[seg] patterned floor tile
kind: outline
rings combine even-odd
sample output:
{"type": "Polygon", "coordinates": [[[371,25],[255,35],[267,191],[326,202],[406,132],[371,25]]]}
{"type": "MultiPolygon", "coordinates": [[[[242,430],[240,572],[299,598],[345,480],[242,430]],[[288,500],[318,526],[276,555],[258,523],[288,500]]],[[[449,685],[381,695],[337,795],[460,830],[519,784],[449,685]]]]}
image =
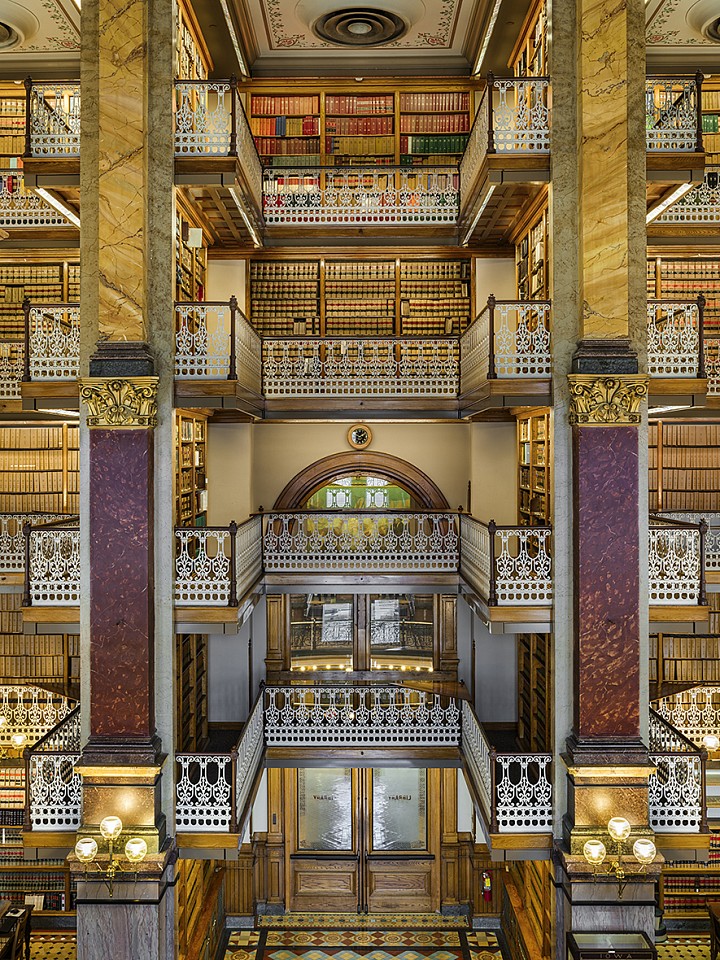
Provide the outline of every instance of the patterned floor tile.
{"type": "Polygon", "coordinates": [[[670,936],[665,943],[657,943],[658,960],[710,960],[709,936],[697,935],[693,936],[685,935],[683,936],[670,936]]]}
{"type": "Polygon", "coordinates": [[[30,956],[31,960],[76,960],[77,954],[75,934],[40,934],[31,935],[31,943],[30,956]]]}
{"type": "Polygon", "coordinates": [[[279,946],[292,947],[304,946],[344,947],[461,947],[459,932],[455,930],[439,931],[426,930],[420,931],[397,930],[383,931],[371,930],[327,931],[268,930],[265,942],[266,948],[279,946]]]}
{"type": "Polygon", "coordinates": [[[466,929],[468,925],[466,917],[445,917],[438,914],[372,914],[360,915],[353,913],[295,913],[281,916],[259,916],[257,920],[259,928],[305,928],[315,930],[331,929],[352,930],[362,929],[379,930],[388,930],[400,928],[416,929],[425,928],[438,930],[447,929],[466,929]]]}

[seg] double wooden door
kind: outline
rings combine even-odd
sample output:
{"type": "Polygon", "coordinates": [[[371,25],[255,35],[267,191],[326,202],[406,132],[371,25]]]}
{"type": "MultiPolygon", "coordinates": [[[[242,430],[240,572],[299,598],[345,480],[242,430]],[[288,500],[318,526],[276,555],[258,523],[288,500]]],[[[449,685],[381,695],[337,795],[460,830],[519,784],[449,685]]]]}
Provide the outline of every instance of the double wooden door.
{"type": "Polygon", "coordinates": [[[431,912],[440,908],[440,815],[439,806],[440,770],[409,767],[373,768],[322,767],[285,770],[285,785],[287,838],[286,873],[287,906],[293,911],[362,912],[431,912]]]}

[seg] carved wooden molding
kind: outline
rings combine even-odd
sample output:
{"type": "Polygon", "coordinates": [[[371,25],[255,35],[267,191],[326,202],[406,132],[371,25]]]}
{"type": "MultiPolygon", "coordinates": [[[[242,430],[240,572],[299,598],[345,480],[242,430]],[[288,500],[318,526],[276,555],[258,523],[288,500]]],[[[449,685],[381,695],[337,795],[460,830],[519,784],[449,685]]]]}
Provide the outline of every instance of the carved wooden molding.
{"type": "Polygon", "coordinates": [[[154,428],[157,424],[157,394],[159,378],[155,377],[110,378],[92,377],[80,379],[80,399],[88,405],[88,426],[92,428],[154,428]]]}
{"type": "Polygon", "coordinates": [[[591,374],[568,374],[570,386],[570,407],[569,420],[571,424],[597,426],[609,426],[639,424],[641,419],[640,404],[647,398],[649,378],[645,375],[631,374],[599,375],[591,374]]]}

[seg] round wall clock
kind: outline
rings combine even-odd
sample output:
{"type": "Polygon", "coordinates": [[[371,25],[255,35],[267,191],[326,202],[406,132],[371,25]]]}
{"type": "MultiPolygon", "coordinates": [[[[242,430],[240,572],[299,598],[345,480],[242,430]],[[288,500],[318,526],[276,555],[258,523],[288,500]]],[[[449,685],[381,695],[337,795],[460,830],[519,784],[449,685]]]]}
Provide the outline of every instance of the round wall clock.
{"type": "Polygon", "coordinates": [[[349,430],[347,436],[348,441],[351,446],[357,449],[363,449],[369,446],[372,440],[372,434],[370,428],[364,424],[354,424],[349,430]]]}

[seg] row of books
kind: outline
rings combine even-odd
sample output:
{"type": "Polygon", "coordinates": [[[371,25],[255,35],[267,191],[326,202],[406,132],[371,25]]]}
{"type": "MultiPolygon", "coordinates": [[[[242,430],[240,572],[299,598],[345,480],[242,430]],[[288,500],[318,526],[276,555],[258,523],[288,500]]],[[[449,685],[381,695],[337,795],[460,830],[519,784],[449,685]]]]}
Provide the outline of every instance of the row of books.
{"type": "Polygon", "coordinates": [[[720,469],[687,469],[667,468],[663,467],[662,474],[662,485],[664,491],[710,492],[716,491],[719,505],[720,503],[720,469]]]}
{"type": "Polygon", "coordinates": [[[711,110],[720,111],[720,90],[714,90],[704,89],[702,93],[702,104],[703,110],[711,110]]]}
{"type": "Polygon", "coordinates": [[[328,261],[325,266],[326,281],[335,281],[339,282],[350,280],[361,279],[365,281],[373,281],[394,280],[395,262],[382,261],[369,262],[359,261],[350,261],[346,262],[328,261]]]}
{"type": "Polygon", "coordinates": [[[54,471],[62,470],[63,466],[62,459],[63,455],[62,450],[55,446],[50,449],[24,450],[19,451],[7,450],[0,450],[0,471],[29,471],[33,470],[54,471]]]}
{"type": "Polygon", "coordinates": [[[470,275],[470,260],[448,260],[442,261],[424,262],[420,261],[416,262],[400,261],[401,279],[445,280],[460,279],[468,279],[470,275]]]}
{"type": "MultiPolygon", "coordinates": [[[[66,641],[64,635],[58,634],[27,635],[22,633],[22,623],[20,619],[19,626],[3,627],[0,637],[0,656],[25,656],[42,658],[63,655],[66,641]]],[[[77,653],[77,637],[68,637],[68,653],[77,653]]]]}
{"type": "Polygon", "coordinates": [[[699,683],[720,681],[720,663],[716,659],[706,660],[671,660],[664,660],[663,673],[663,682],[670,682],[693,681],[699,683]]]}
{"type": "MultiPolygon", "coordinates": [[[[720,662],[720,637],[714,636],[680,636],[663,634],[662,639],[662,652],[664,660],[675,659],[694,659],[717,658],[720,662]]],[[[658,644],[661,638],[656,634],[650,636],[650,656],[658,657],[658,644]]]]}
{"type": "MultiPolygon", "coordinates": [[[[720,423],[701,422],[693,423],[679,423],[665,420],[662,424],[662,439],[663,445],[672,446],[720,446],[720,423]]],[[[651,443],[656,441],[656,437],[659,427],[651,424],[651,443]]]]}
{"type": "Polygon", "coordinates": [[[0,494],[48,493],[62,491],[62,473],[58,471],[47,472],[41,471],[26,471],[20,472],[6,471],[0,475],[0,494]]]}
{"type": "Polygon", "coordinates": [[[326,94],[325,103],[326,116],[336,114],[353,115],[394,114],[394,95],[340,95],[326,94]]]}
{"type": "Polygon", "coordinates": [[[259,155],[314,155],[319,153],[319,144],[318,139],[313,137],[302,139],[296,137],[280,138],[276,137],[268,138],[259,136],[256,140],[256,147],[259,155]]]}
{"type": "Polygon", "coordinates": [[[402,134],[400,140],[400,151],[404,154],[410,153],[423,154],[463,154],[468,138],[467,134],[446,135],[442,134],[428,135],[406,135],[402,134]]]}
{"type": "MultiPolygon", "coordinates": [[[[18,494],[0,494],[0,512],[29,512],[35,510],[51,512],[64,512],[63,494],[45,494],[41,496],[32,494],[16,493],[18,494]]],[[[67,512],[76,513],[79,508],[79,499],[77,494],[73,492],[68,497],[67,512]]]]}
{"type": "MultiPolygon", "coordinates": [[[[711,447],[685,447],[663,446],[663,470],[673,467],[678,468],[694,468],[707,469],[718,465],[718,451],[711,447]]],[[[658,466],[657,448],[651,447],[649,453],[649,464],[652,468],[658,466]]]]}
{"type": "Polygon", "coordinates": [[[443,114],[460,111],[469,111],[470,97],[468,92],[424,92],[420,93],[400,93],[400,111],[405,112],[439,113],[443,114]]]}
{"type": "Polygon", "coordinates": [[[283,95],[279,96],[269,95],[251,95],[251,114],[254,116],[259,114],[300,116],[319,113],[320,105],[319,95],[283,95]]]}
{"type": "Polygon", "coordinates": [[[302,280],[317,280],[319,276],[319,261],[251,261],[251,280],[271,280],[276,279],[283,282],[302,280]]]}
{"type": "Polygon", "coordinates": [[[705,133],[718,133],[719,129],[718,124],[719,119],[718,114],[703,113],[702,118],[702,131],[705,133]]]}
{"type": "Polygon", "coordinates": [[[435,114],[401,115],[400,120],[400,134],[444,134],[467,133],[470,129],[470,118],[468,113],[451,113],[449,114],[435,114]]]}
{"type": "MultiPolygon", "coordinates": [[[[662,507],[666,510],[705,510],[716,512],[720,507],[718,491],[707,492],[689,491],[670,491],[664,490],[662,507]]],[[[650,489],[652,498],[657,487],[651,483],[650,489]]]]}
{"type": "Polygon", "coordinates": [[[325,150],[328,155],[342,155],[370,157],[383,154],[394,154],[395,148],[395,141],[393,136],[374,136],[351,138],[347,137],[325,136],[325,150]]]}
{"type": "Polygon", "coordinates": [[[325,124],[325,135],[352,136],[364,136],[393,135],[393,116],[382,116],[380,117],[343,117],[327,118],[325,124]]]}
{"type": "Polygon", "coordinates": [[[63,678],[66,662],[65,657],[50,657],[40,658],[33,656],[16,657],[0,656],[0,678],[10,679],[20,677],[28,678],[47,677],[54,677],[63,678]]]}
{"type": "Polygon", "coordinates": [[[252,133],[256,137],[296,137],[319,136],[320,132],[320,118],[316,116],[292,117],[282,115],[274,117],[252,117],[250,124],[252,133]]]}

